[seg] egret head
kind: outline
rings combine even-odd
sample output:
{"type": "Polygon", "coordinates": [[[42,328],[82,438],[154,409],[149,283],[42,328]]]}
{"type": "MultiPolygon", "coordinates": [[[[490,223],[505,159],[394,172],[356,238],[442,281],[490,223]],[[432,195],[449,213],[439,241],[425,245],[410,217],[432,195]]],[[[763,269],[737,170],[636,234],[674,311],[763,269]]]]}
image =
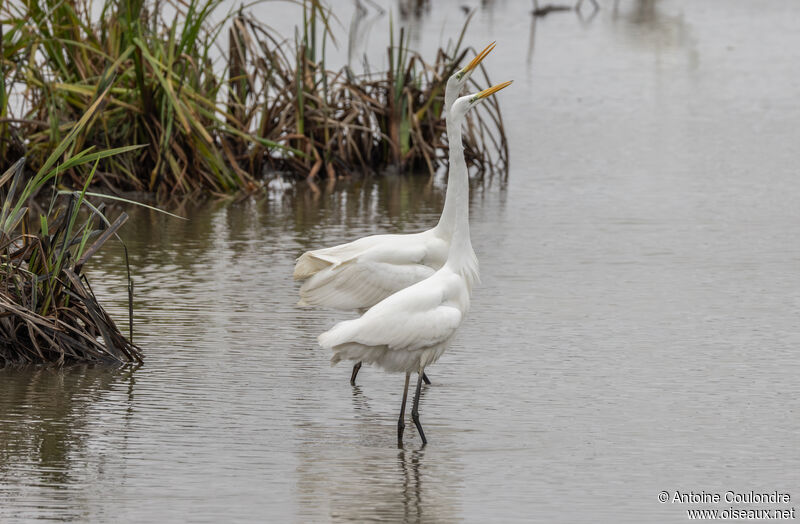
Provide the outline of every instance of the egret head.
{"type": "Polygon", "coordinates": [[[474,94],[464,96],[457,99],[454,103],[451,110],[451,116],[453,120],[460,121],[470,109],[478,105],[489,96],[510,85],[514,81],[507,81],[474,94]]]}
{"type": "Polygon", "coordinates": [[[445,92],[445,111],[448,111],[467,83],[472,73],[486,56],[494,49],[496,43],[492,42],[468,64],[454,73],[448,80],[445,92]]]}

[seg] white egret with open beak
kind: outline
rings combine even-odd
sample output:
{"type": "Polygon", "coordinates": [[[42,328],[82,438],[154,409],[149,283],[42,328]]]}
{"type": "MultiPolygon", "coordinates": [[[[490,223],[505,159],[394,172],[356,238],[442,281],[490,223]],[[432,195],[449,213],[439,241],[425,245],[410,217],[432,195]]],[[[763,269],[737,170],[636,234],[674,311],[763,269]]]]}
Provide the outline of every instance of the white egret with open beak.
{"type": "MultiPolygon", "coordinates": [[[[411,372],[419,373],[412,411],[412,417],[423,443],[427,443],[419,418],[418,405],[425,367],[437,361],[449,345],[469,308],[472,286],[479,279],[478,262],[471,244],[469,229],[468,189],[465,184],[453,196],[457,204],[451,227],[452,239],[444,265],[429,277],[393,294],[371,307],[360,318],[341,322],[318,337],[320,345],[333,351],[332,364],[347,360],[372,364],[391,372],[406,372],[405,385],[398,427],[398,445],[402,445],[406,401],[411,372]]],[[[468,111],[492,94],[510,85],[510,80],[478,93],[458,98],[453,105],[447,122],[450,139],[450,176],[466,177],[466,166],[461,138],[461,126],[468,111]]]]}
{"type": "MultiPolygon", "coordinates": [[[[386,234],[369,236],[334,247],[309,251],[298,257],[294,271],[294,280],[303,280],[298,305],[327,307],[346,310],[363,310],[372,306],[394,293],[430,276],[446,262],[451,244],[458,206],[468,206],[467,198],[457,201],[455,196],[468,193],[468,176],[466,169],[456,172],[450,167],[443,211],[437,225],[430,230],[413,234],[386,234]]],[[[447,131],[451,156],[454,143],[461,147],[461,139],[454,140],[450,133],[450,114],[452,105],[476,68],[495,47],[492,42],[467,65],[454,73],[448,80],[445,91],[445,107],[448,123],[447,131]]],[[[353,367],[351,382],[353,386],[362,363],[358,362],[353,367]]]]}

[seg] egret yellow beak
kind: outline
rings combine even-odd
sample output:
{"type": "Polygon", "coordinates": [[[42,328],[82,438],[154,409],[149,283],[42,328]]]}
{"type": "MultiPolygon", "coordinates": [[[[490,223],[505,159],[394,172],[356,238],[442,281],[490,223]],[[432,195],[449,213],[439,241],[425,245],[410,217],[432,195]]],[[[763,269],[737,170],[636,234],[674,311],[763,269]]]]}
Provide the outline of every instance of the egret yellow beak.
{"type": "Polygon", "coordinates": [[[467,73],[476,68],[485,57],[493,50],[495,46],[495,42],[492,42],[480,53],[465,67],[460,71],[463,73],[467,73]]]}
{"type": "Polygon", "coordinates": [[[513,81],[508,81],[501,83],[486,89],[476,94],[473,98],[474,102],[475,101],[485,98],[508,86],[512,84],[513,81]]]}

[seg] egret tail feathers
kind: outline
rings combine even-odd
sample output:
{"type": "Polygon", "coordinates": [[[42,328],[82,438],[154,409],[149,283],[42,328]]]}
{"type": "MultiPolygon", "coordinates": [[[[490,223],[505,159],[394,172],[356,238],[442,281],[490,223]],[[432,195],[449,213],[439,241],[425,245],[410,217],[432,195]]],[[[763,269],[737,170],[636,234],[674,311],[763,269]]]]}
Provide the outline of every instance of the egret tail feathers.
{"type": "Polygon", "coordinates": [[[309,278],[320,271],[334,264],[335,261],[310,251],[303,254],[297,259],[293,274],[294,280],[304,280],[309,278]]]}
{"type": "Polygon", "coordinates": [[[299,291],[300,301],[305,305],[320,306],[343,310],[352,310],[368,308],[385,298],[396,290],[388,283],[382,281],[380,273],[376,274],[376,268],[371,265],[358,264],[348,261],[342,264],[332,265],[319,272],[304,282],[299,291]]]}
{"type": "Polygon", "coordinates": [[[331,361],[331,365],[335,365],[342,360],[359,360],[364,354],[367,349],[365,346],[352,340],[357,330],[356,324],[357,320],[344,321],[337,324],[332,328],[318,336],[318,341],[321,347],[325,349],[330,349],[334,352],[331,361]]]}
{"type": "Polygon", "coordinates": [[[318,341],[321,347],[325,349],[333,349],[338,345],[348,342],[352,342],[351,337],[354,333],[354,329],[352,325],[356,320],[349,320],[340,322],[330,329],[318,336],[318,341]]]}

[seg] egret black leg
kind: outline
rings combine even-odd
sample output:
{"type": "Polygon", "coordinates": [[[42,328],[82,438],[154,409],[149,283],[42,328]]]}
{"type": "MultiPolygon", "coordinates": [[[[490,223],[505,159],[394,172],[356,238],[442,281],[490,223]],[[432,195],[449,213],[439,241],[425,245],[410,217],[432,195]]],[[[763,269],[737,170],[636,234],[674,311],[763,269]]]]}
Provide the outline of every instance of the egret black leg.
{"type": "Polygon", "coordinates": [[[431,385],[431,382],[425,373],[423,371],[422,376],[422,378],[426,385],[431,385]]]}
{"type": "Polygon", "coordinates": [[[404,422],[405,412],[408,390],[410,379],[410,372],[406,372],[405,383],[403,396],[400,414],[397,427],[398,433],[398,447],[402,449],[402,442],[403,434],[405,426],[404,422]]]}
{"type": "Polygon", "coordinates": [[[362,365],[362,362],[359,362],[354,365],[351,377],[350,382],[352,386],[355,386],[355,381],[358,373],[362,365]]]}
{"type": "Polygon", "coordinates": [[[426,439],[419,419],[419,415],[418,408],[422,382],[423,382],[423,377],[422,379],[424,373],[420,373],[420,375],[417,383],[415,396],[413,401],[412,414],[412,418],[417,428],[419,434],[421,438],[423,445],[428,444],[426,439]]]}

